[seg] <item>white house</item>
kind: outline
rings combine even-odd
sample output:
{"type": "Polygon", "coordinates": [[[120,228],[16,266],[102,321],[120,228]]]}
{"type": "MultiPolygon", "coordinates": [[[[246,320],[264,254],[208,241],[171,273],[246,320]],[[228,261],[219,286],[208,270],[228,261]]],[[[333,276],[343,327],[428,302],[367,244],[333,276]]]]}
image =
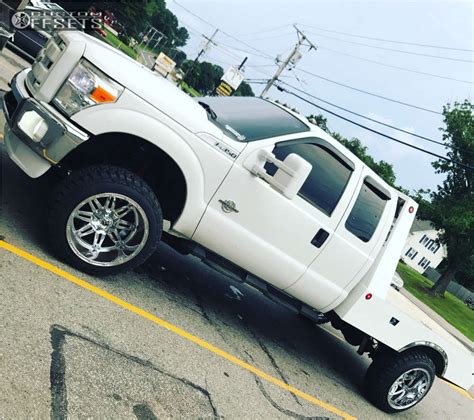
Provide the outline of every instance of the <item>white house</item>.
{"type": "Polygon", "coordinates": [[[432,225],[430,221],[420,220],[416,219],[413,224],[404,249],[402,253],[401,258],[405,263],[420,273],[422,273],[429,267],[436,268],[439,264],[447,255],[446,246],[436,243],[439,233],[432,225]]]}

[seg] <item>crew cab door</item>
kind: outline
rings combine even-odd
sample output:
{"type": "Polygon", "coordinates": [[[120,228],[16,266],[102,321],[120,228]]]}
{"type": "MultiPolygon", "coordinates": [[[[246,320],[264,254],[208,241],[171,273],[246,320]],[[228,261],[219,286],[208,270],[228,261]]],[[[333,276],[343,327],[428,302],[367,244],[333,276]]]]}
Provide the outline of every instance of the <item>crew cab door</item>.
{"type": "MultiPolygon", "coordinates": [[[[286,289],[298,280],[329,242],[351,199],[359,178],[359,169],[336,148],[324,140],[316,138],[301,138],[279,142],[276,148],[274,142],[259,141],[250,143],[239,157],[211,200],[192,239],[255,275],[281,289],[286,289]],[[262,179],[252,174],[249,169],[261,150],[273,152],[280,161],[291,153],[296,153],[309,162],[313,168],[297,197],[288,199],[262,179]]],[[[274,175],[277,168],[267,165],[267,174],[274,175]]]]}
{"type": "Polygon", "coordinates": [[[324,250],[315,258],[301,278],[296,283],[286,290],[286,292],[315,308],[324,312],[330,310],[346,297],[348,293],[362,278],[369,271],[389,232],[394,215],[397,201],[393,194],[378,181],[374,177],[370,169],[364,167],[354,195],[345,213],[324,250]]]}

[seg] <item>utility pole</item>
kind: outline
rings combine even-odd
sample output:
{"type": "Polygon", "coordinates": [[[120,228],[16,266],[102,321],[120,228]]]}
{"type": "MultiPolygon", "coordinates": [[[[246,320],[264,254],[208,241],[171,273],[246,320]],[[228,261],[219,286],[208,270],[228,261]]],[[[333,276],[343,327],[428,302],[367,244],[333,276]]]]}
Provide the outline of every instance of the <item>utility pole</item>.
{"type": "Polygon", "coordinates": [[[309,46],[309,50],[314,49],[316,50],[317,48],[295,24],[293,25],[297,33],[298,37],[298,41],[286,60],[282,61],[274,76],[270,79],[264,89],[260,95],[260,97],[264,97],[268,92],[275,82],[286,68],[290,65],[295,65],[301,59],[302,55],[299,50],[303,45],[309,46]]]}
{"type": "Polygon", "coordinates": [[[241,63],[238,68],[238,70],[241,70],[248,58],[249,57],[245,57],[241,63]]]}
{"type": "Polygon", "coordinates": [[[183,77],[183,81],[185,79],[188,74],[189,74],[196,64],[201,56],[209,49],[209,44],[217,45],[213,40],[214,38],[217,34],[219,30],[217,28],[213,33],[210,38],[204,35],[202,36],[207,40],[206,42],[191,65],[188,69],[183,77]]]}

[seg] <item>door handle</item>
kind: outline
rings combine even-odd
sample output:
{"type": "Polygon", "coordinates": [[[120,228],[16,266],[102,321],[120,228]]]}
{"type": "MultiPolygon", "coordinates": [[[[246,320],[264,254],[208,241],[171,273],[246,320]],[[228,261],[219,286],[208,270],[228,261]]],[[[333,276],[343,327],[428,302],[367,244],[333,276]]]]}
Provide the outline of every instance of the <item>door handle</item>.
{"type": "Polygon", "coordinates": [[[328,232],[321,228],[312,239],[311,244],[318,248],[319,248],[322,246],[329,236],[329,232],[328,232]]]}

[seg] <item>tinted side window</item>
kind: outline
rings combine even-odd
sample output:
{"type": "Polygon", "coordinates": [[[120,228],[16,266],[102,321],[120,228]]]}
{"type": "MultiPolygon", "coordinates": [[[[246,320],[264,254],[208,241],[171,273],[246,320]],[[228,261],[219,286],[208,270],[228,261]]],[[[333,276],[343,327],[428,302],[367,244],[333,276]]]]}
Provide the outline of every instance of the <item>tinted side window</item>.
{"type": "Polygon", "coordinates": [[[374,187],[366,182],[362,186],[357,199],[345,224],[345,228],[364,242],[368,242],[372,237],[378,225],[386,204],[388,198],[374,187]]]}
{"type": "MultiPolygon", "coordinates": [[[[278,160],[284,160],[286,156],[292,153],[296,153],[309,162],[312,166],[312,170],[308,178],[304,184],[299,194],[303,198],[328,215],[331,215],[338,203],[344,191],[352,172],[352,170],[336,156],[332,152],[320,145],[303,143],[275,147],[273,152],[278,160]]],[[[267,172],[272,175],[276,172],[276,167],[271,168],[267,168],[267,172]]]]}

